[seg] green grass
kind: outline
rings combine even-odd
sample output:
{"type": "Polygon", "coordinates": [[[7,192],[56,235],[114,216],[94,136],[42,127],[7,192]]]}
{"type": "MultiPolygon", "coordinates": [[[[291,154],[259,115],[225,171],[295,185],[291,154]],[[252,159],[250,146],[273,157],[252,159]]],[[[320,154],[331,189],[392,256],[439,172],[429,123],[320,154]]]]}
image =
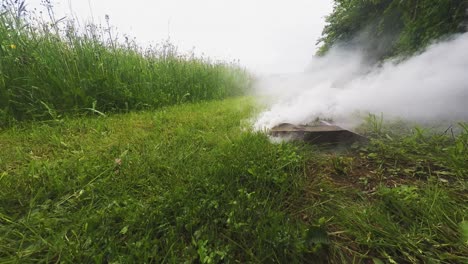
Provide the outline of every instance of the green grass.
{"type": "Polygon", "coordinates": [[[338,151],[322,149],[299,142],[273,144],[265,134],[251,131],[249,120],[258,110],[251,98],[240,97],[225,99],[243,94],[250,84],[250,76],[235,64],[213,63],[206,59],[180,55],[171,43],[163,43],[162,47],[143,50],[130,41],[121,42],[113,37],[110,26],[88,25],[82,30],[72,21],[57,21],[49,7],[52,24],[27,15],[22,1],[3,0],[0,18],[0,263],[286,263],[468,263],[467,179],[468,171],[468,125],[460,124],[457,133],[439,133],[403,124],[386,124],[372,115],[360,130],[371,139],[369,144],[338,151]]]}
{"type": "Polygon", "coordinates": [[[286,262],[333,263],[465,263],[468,255],[466,171],[468,152],[466,127],[458,136],[438,135],[420,130],[402,134],[394,133],[374,121],[372,128],[363,128],[372,137],[371,144],[339,152],[322,151],[299,142],[272,144],[265,134],[250,132],[248,119],[257,111],[252,100],[245,97],[226,100],[166,107],[158,110],[101,117],[66,118],[58,121],[23,123],[0,132],[0,263],[45,263],[54,262],[77,263],[182,263],[286,262]]]}
{"type": "Polygon", "coordinates": [[[2,0],[0,7],[0,126],[10,125],[16,121],[57,119],[64,115],[88,115],[135,110],[150,109],[187,102],[193,102],[224,98],[243,94],[250,82],[250,75],[236,63],[213,62],[205,58],[198,58],[191,54],[181,54],[169,41],[144,49],[136,45],[134,41],[127,38],[123,40],[116,39],[109,23],[105,26],[88,24],[80,28],[74,20],[55,20],[52,6],[48,9],[51,19],[44,20],[32,13],[26,11],[24,1],[2,0]]]}

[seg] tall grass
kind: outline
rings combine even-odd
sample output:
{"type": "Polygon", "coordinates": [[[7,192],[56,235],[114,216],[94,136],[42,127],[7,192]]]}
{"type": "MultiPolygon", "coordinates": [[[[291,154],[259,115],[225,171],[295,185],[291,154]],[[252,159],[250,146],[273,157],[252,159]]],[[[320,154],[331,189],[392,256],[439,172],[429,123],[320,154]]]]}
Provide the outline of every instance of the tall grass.
{"type": "Polygon", "coordinates": [[[37,15],[27,12],[23,1],[3,0],[0,9],[0,124],[8,123],[13,120],[32,120],[56,118],[66,113],[101,113],[111,111],[126,111],[136,109],[153,108],[180,103],[224,98],[242,94],[249,84],[249,75],[234,63],[214,63],[204,58],[197,58],[193,54],[179,55],[176,47],[169,42],[145,49],[140,47],[126,37],[121,42],[113,36],[108,16],[106,26],[90,24],[80,28],[75,20],[55,19],[52,6],[48,6],[49,18],[44,19],[37,15]]]}

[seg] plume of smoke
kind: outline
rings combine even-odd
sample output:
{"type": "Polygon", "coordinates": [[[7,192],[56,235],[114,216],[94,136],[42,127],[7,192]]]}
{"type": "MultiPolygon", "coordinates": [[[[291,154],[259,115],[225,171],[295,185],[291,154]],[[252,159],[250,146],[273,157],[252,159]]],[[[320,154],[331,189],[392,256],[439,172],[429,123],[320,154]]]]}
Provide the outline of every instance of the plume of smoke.
{"type": "Polygon", "coordinates": [[[331,118],[337,123],[348,128],[354,124],[356,113],[366,114],[368,113],[383,114],[386,119],[399,118],[416,122],[441,122],[468,121],[468,33],[452,37],[450,40],[433,44],[423,52],[404,61],[388,61],[381,65],[375,66],[367,64],[362,53],[357,50],[348,50],[338,47],[333,49],[324,57],[314,58],[306,72],[301,74],[279,75],[260,78],[256,86],[257,95],[267,100],[268,110],[259,115],[254,125],[256,129],[267,129],[282,123],[305,124],[319,118],[331,118]]]}

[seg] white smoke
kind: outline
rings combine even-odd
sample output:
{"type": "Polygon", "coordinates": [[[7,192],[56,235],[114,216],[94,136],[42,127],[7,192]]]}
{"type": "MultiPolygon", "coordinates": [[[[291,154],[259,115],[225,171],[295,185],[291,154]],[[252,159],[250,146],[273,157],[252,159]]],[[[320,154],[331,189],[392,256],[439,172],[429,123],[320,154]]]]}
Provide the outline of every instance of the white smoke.
{"type": "Polygon", "coordinates": [[[364,114],[368,113],[383,114],[386,119],[399,118],[419,122],[444,121],[468,121],[468,33],[456,36],[447,41],[433,44],[422,53],[400,62],[389,61],[379,66],[369,66],[358,51],[335,48],[324,57],[314,58],[306,73],[273,76],[259,79],[256,89],[257,95],[267,100],[269,106],[268,110],[260,114],[255,123],[255,129],[267,129],[282,123],[305,124],[319,118],[331,118],[341,126],[350,126],[357,112],[364,114]]]}

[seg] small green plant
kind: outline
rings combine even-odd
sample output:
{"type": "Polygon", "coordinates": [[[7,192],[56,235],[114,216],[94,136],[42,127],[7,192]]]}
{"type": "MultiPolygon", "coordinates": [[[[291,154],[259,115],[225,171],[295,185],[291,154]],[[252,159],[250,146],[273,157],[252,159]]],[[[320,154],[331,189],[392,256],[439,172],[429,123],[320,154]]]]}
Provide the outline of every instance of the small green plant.
{"type": "Polygon", "coordinates": [[[330,159],[335,174],[339,176],[346,176],[350,174],[348,173],[351,173],[353,166],[353,160],[355,160],[351,157],[336,156],[332,156],[330,159]]]}
{"type": "Polygon", "coordinates": [[[378,118],[378,116],[374,114],[370,114],[366,117],[365,122],[366,130],[374,135],[382,135],[383,133],[383,114],[381,114],[378,118]]]}

